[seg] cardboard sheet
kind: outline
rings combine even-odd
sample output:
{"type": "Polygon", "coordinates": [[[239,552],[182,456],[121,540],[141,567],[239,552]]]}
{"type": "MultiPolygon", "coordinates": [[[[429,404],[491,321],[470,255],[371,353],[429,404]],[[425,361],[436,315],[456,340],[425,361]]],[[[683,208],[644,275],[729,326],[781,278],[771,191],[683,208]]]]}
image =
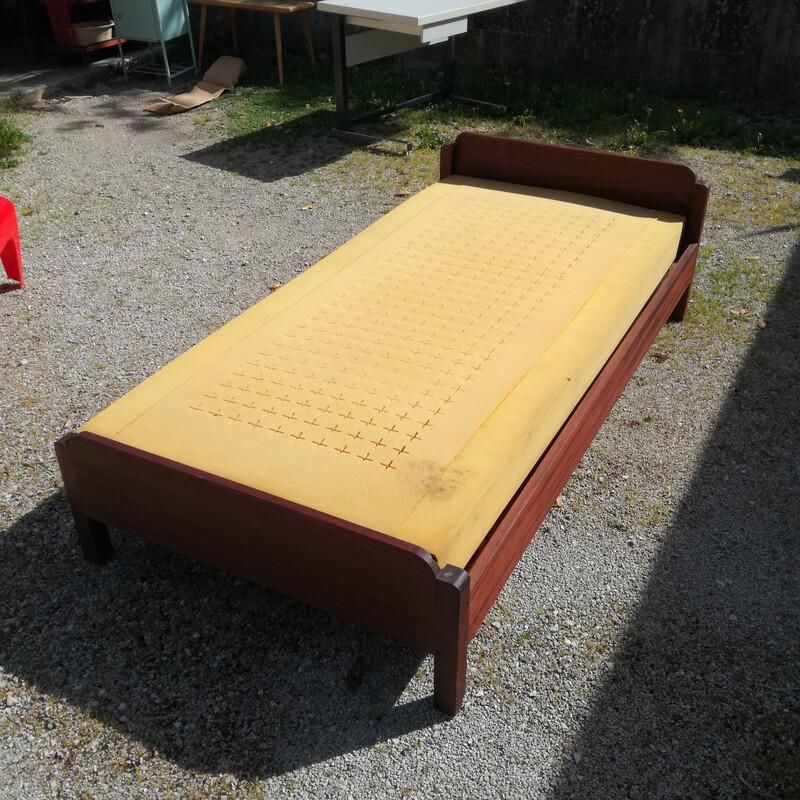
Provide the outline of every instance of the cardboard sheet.
{"type": "Polygon", "coordinates": [[[204,75],[202,80],[189,92],[168,97],[157,103],[147,106],[145,110],[161,114],[171,114],[183,112],[191,109],[217,98],[226,90],[233,90],[245,68],[244,62],[240,58],[228,56],[219,57],[204,75]]]}

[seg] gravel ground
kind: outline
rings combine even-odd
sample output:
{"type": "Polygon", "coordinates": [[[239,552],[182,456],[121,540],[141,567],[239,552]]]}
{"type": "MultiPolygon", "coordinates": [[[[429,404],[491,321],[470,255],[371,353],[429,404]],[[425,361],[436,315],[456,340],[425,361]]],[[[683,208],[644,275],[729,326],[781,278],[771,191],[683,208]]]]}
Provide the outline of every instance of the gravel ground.
{"type": "MultiPolygon", "coordinates": [[[[97,85],[85,96],[46,101],[29,126],[33,140],[18,169],[0,175],[0,188],[19,208],[26,288],[0,295],[0,394],[0,798],[450,797],[479,798],[772,798],[800,797],[800,589],[798,585],[800,270],[797,216],[744,232],[709,221],[698,289],[708,293],[714,269],[733,259],[762,266],[764,285],[709,333],[696,313],[662,335],[632,381],[470,646],[467,696],[461,713],[451,720],[433,709],[431,657],[115,531],[116,558],[100,569],[84,562],[77,550],[52,444],[190,345],[361,230],[397,201],[382,171],[386,157],[376,153],[371,169],[343,141],[324,135],[275,152],[226,145],[218,123],[225,100],[194,113],[159,119],[141,110],[158,95],[155,83],[97,85]],[[365,663],[362,685],[350,689],[347,672],[358,657],[365,663]]],[[[715,202],[731,194],[723,183],[737,165],[759,168],[770,191],[795,191],[799,170],[734,155],[687,150],[683,155],[715,189],[715,202]]]]}

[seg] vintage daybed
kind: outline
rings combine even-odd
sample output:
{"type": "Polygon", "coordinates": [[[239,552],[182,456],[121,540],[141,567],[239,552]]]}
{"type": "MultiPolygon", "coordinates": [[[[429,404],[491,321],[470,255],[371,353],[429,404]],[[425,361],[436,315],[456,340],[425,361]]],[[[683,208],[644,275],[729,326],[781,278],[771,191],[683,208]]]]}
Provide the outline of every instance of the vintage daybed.
{"type": "Polygon", "coordinates": [[[708,193],[689,168],[679,164],[466,133],[441,151],[441,181],[418,193],[313,267],[199,343],[55,446],[81,546],[86,558],[100,564],[112,554],[107,524],[138,535],[344,617],[434,654],[434,702],[451,715],[459,709],[465,692],[466,648],[547,513],[666,319],[681,318],[687,305],[708,193]]]}

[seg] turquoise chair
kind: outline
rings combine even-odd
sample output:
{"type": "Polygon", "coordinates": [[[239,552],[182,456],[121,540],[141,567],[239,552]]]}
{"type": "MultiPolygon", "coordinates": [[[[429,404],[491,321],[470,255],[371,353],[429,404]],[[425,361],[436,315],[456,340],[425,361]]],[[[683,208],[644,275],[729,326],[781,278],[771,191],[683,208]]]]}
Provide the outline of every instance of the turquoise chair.
{"type": "Polygon", "coordinates": [[[166,75],[168,84],[171,89],[173,78],[190,71],[197,73],[197,63],[194,45],[191,33],[187,0],[111,0],[111,7],[124,73],[127,79],[128,70],[122,50],[122,40],[143,41],[160,46],[163,63],[163,67],[153,64],[144,64],[131,69],[135,71],[153,74],[166,75]],[[192,62],[190,65],[171,68],[168,58],[166,42],[188,34],[192,62]]]}

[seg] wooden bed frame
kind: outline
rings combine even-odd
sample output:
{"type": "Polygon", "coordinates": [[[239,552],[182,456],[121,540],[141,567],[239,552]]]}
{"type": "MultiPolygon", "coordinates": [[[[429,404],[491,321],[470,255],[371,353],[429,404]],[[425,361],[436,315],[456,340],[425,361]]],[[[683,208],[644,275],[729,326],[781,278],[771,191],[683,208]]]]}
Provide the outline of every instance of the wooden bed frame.
{"type": "Polygon", "coordinates": [[[442,567],[422,548],[221,478],[87,432],[68,434],[55,447],[83,554],[98,565],[113,555],[107,525],[116,527],[328,611],[434,654],[434,702],[444,713],[456,714],[464,698],[466,675],[466,649],[530,541],[661,328],[669,318],[681,320],[686,310],[709,191],[688,167],[679,164],[467,133],[441,151],[441,178],[455,174],[582,193],[683,215],[686,219],[678,257],[590,387],[464,569],[449,565],[442,567]]]}

